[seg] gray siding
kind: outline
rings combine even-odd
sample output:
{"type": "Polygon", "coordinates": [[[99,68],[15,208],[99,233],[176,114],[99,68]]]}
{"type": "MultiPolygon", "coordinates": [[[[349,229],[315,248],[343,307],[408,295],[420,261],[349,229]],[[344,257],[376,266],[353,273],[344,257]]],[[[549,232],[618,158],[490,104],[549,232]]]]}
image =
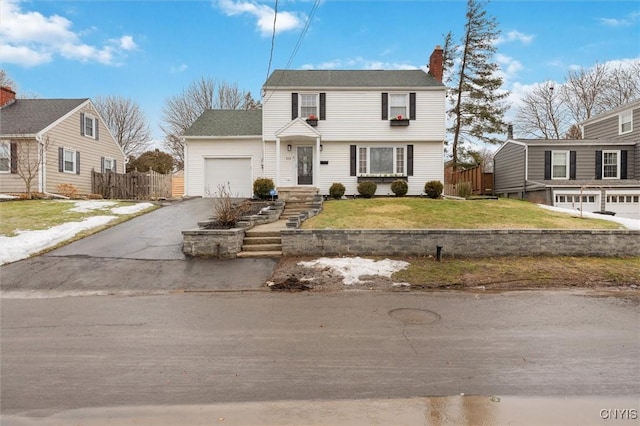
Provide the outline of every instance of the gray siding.
{"type": "Polygon", "coordinates": [[[632,132],[623,135],[619,135],[619,114],[597,121],[593,123],[589,123],[584,126],[584,139],[595,139],[614,138],[626,141],[640,141],[640,108],[633,109],[633,128],[632,132]]]}
{"type": "Polygon", "coordinates": [[[627,179],[634,179],[637,160],[637,155],[633,146],[625,145],[565,145],[556,147],[550,146],[529,146],[529,152],[528,156],[529,166],[529,174],[528,176],[530,181],[540,181],[544,180],[544,155],[545,151],[576,151],[576,180],[590,180],[595,179],[596,150],[626,150],[628,155],[627,164],[627,179]]]}
{"type": "Polygon", "coordinates": [[[506,142],[499,152],[494,156],[494,193],[499,194],[506,194],[510,192],[522,192],[524,188],[525,170],[525,147],[521,145],[510,142],[506,142]]]}

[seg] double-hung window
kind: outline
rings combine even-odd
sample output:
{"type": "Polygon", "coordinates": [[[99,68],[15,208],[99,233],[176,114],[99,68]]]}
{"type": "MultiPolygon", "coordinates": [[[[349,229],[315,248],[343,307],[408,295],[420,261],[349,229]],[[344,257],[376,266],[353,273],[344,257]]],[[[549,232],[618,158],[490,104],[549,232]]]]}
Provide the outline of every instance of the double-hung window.
{"type": "Polygon", "coordinates": [[[66,173],[76,173],[77,164],[76,163],[76,151],[71,150],[67,149],[63,149],[63,171],[66,173]]]}
{"type": "Polygon", "coordinates": [[[368,175],[373,176],[382,176],[395,175],[400,176],[406,173],[405,167],[406,161],[406,151],[404,147],[359,147],[358,154],[359,175],[364,176],[368,175]]]}
{"type": "Polygon", "coordinates": [[[552,179],[569,179],[569,151],[552,151],[552,179]]]}
{"type": "Polygon", "coordinates": [[[620,151],[603,151],[602,162],[602,175],[604,179],[619,179],[620,161],[620,151]]]}
{"type": "Polygon", "coordinates": [[[0,173],[9,173],[11,170],[11,145],[9,141],[4,141],[0,141],[0,173]]]}
{"type": "Polygon", "coordinates": [[[318,94],[309,94],[301,93],[300,96],[300,117],[307,118],[311,116],[317,117],[319,116],[318,105],[318,94]]]}
{"type": "Polygon", "coordinates": [[[619,134],[623,134],[630,133],[633,129],[633,112],[630,110],[624,112],[619,115],[619,134]]]}
{"type": "Polygon", "coordinates": [[[401,117],[405,119],[409,118],[408,109],[408,101],[409,97],[407,93],[399,94],[393,93],[389,93],[389,117],[394,118],[401,117]]]}
{"type": "Polygon", "coordinates": [[[98,139],[98,122],[97,118],[85,113],[81,113],[81,135],[94,139],[98,139]]]}
{"type": "Polygon", "coordinates": [[[115,172],[115,163],[114,159],[110,158],[104,158],[104,172],[115,172]]]}

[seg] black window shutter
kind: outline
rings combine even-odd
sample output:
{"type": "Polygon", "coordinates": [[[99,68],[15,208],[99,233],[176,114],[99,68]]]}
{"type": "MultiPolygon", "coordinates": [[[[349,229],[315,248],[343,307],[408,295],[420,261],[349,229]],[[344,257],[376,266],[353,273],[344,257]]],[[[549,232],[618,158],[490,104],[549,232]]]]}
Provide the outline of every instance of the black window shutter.
{"type": "Polygon", "coordinates": [[[80,152],[76,152],[76,174],[79,175],[80,173],[80,152]]]}
{"type": "Polygon", "coordinates": [[[381,111],[382,120],[388,120],[388,93],[382,93],[382,113],[381,111]]]}
{"type": "Polygon", "coordinates": [[[117,160],[114,159],[113,162],[113,167],[112,171],[117,173],[117,160]]]}
{"type": "Polygon", "coordinates": [[[356,151],[357,149],[356,145],[350,145],[350,176],[356,176],[357,174],[357,170],[356,165],[357,167],[356,158],[356,151]]]}
{"type": "Polygon", "coordinates": [[[576,169],[577,165],[576,156],[576,151],[570,151],[570,164],[569,179],[574,180],[576,179],[576,169]]]}
{"type": "Polygon", "coordinates": [[[620,162],[621,166],[620,171],[620,179],[627,179],[627,150],[621,150],[620,155],[621,160],[620,162]]]}
{"type": "Polygon", "coordinates": [[[58,157],[59,168],[59,172],[63,172],[64,170],[64,149],[61,147],[58,148],[58,153],[59,159],[58,157]]]}
{"type": "Polygon", "coordinates": [[[18,151],[17,143],[15,142],[11,142],[10,145],[10,172],[13,174],[17,174],[18,151]]]}
{"type": "Polygon", "coordinates": [[[322,120],[326,120],[326,93],[320,93],[319,100],[320,98],[319,115],[319,119],[322,120]]]}
{"type": "Polygon", "coordinates": [[[101,173],[104,173],[105,171],[105,158],[103,157],[101,157],[101,173]]]}
{"type": "Polygon", "coordinates": [[[595,171],[595,175],[596,179],[602,179],[602,168],[603,154],[601,150],[597,150],[596,153],[595,171]]]}
{"type": "Polygon", "coordinates": [[[411,120],[415,120],[416,118],[416,93],[413,92],[409,94],[410,105],[409,108],[409,119],[411,120]]]}
{"type": "Polygon", "coordinates": [[[291,112],[292,116],[292,120],[297,118],[298,116],[298,93],[292,93],[291,112]]]}
{"type": "Polygon", "coordinates": [[[413,176],[414,170],[413,163],[413,159],[414,145],[407,145],[407,176],[413,176]]]}
{"type": "Polygon", "coordinates": [[[94,128],[95,136],[95,140],[98,140],[99,138],[99,120],[96,118],[94,121],[94,128]]]}
{"type": "Polygon", "coordinates": [[[546,180],[550,180],[551,178],[551,158],[552,154],[551,151],[545,151],[544,156],[545,160],[544,167],[544,179],[546,180]]]}
{"type": "Polygon", "coordinates": [[[86,114],[82,113],[80,115],[80,133],[83,137],[85,134],[85,115],[86,114]]]}

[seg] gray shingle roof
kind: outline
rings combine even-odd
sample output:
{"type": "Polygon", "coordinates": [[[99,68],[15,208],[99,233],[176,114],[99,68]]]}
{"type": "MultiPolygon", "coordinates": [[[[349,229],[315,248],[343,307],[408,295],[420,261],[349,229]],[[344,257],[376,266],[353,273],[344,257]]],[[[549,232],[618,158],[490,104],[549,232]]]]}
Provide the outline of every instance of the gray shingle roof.
{"type": "Polygon", "coordinates": [[[628,140],[621,140],[614,138],[607,138],[605,139],[580,139],[576,140],[564,139],[513,139],[514,141],[524,143],[530,146],[556,146],[579,145],[632,145],[636,143],[628,140]]]}
{"type": "Polygon", "coordinates": [[[5,135],[34,135],[88,100],[88,98],[82,99],[18,99],[11,104],[5,106],[0,109],[0,134],[5,135]]]}
{"type": "Polygon", "coordinates": [[[430,87],[440,87],[445,88],[443,84],[427,73],[421,70],[275,70],[264,84],[264,88],[333,88],[337,87],[346,88],[376,88],[413,87],[419,88],[430,87]]]}
{"type": "Polygon", "coordinates": [[[206,109],[200,116],[185,132],[185,136],[262,136],[262,110],[224,110],[206,109]]]}

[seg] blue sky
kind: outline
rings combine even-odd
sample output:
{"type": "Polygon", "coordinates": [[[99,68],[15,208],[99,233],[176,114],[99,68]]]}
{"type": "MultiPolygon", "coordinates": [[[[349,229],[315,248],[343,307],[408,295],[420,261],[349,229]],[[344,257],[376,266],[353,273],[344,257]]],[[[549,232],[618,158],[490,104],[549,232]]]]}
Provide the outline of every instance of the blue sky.
{"type": "MultiPolygon", "coordinates": [[[[35,1],[0,0],[0,65],[17,84],[20,93],[41,98],[78,98],[116,95],[130,98],[138,103],[148,119],[154,138],[162,139],[163,135],[158,125],[165,100],[182,92],[189,84],[203,76],[231,83],[259,98],[261,85],[266,79],[270,53],[275,0],[154,1],[150,0],[111,1],[35,1]]],[[[444,34],[451,30],[458,41],[462,35],[467,1],[458,0],[436,1],[421,0],[371,1],[321,0],[314,10],[315,0],[279,0],[277,26],[271,70],[278,68],[353,69],[396,69],[424,67],[435,45],[442,44],[444,34]],[[308,29],[301,40],[301,34],[308,21],[308,29]]],[[[485,9],[497,19],[502,34],[496,58],[504,73],[505,88],[513,92],[512,101],[527,87],[547,80],[562,81],[569,70],[575,67],[590,67],[597,63],[640,58],[640,4],[636,1],[597,0],[533,1],[493,0],[485,9]]]]}

